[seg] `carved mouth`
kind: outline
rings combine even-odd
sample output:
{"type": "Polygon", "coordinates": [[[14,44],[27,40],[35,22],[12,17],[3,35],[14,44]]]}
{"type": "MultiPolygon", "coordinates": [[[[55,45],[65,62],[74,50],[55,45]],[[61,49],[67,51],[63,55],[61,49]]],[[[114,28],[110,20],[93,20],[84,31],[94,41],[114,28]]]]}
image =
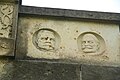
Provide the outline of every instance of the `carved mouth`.
{"type": "Polygon", "coordinates": [[[81,49],[93,49],[93,47],[91,46],[86,46],[81,49]]]}
{"type": "Polygon", "coordinates": [[[51,43],[46,43],[42,46],[51,46],[51,43]]]}

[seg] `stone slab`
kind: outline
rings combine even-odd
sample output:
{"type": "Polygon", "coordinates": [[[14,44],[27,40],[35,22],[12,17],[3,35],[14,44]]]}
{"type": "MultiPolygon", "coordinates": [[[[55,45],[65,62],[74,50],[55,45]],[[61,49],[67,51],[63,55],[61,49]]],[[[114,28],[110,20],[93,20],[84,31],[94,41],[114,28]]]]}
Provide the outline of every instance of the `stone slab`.
{"type": "Polygon", "coordinates": [[[14,64],[14,75],[12,80],[80,80],[79,75],[80,75],[79,72],[79,66],[77,65],[70,64],[54,63],[39,62],[35,61],[16,61],[14,64]]]}
{"type": "Polygon", "coordinates": [[[112,67],[102,66],[88,65],[82,65],[82,80],[120,80],[120,67],[112,67]]]}
{"type": "Polygon", "coordinates": [[[46,62],[34,61],[30,60],[32,61],[18,61],[11,59],[11,60],[7,58],[3,57],[5,58],[0,59],[0,80],[80,80],[80,72],[79,72],[80,70],[79,65],[75,64],[71,64],[59,63],[52,63],[46,62]]]}
{"type": "Polygon", "coordinates": [[[2,45],[0,48],[1,49],[3,49],[1,47],[6,46],[7,47],[8,47],[10,48],[7,48],[7,52],[6,50],[1,50],[0,52],[1,57],[2,56],[14,56],[15,41],[16,37],[17,27],[18,11],[18,2],[15,2],[18,0],[1,0],[0,3],[0,40],[1,40],[7,45],[4,45],[0,44],[2,45]],[[8,55],[8,51],[10,51],[12,52],[9,52],[9,55],[8,55]],[[6,41],[3,41],[4,40],[6,41]],[[11,46],[11,49],[10,47],[11,46]],[[14,50],[11,50],[12,49],[14,50]]]}
{"type": "Polygon", "coordinates": [[[120,54],[119,45],[119,24],[112,23],[108,23],[87,21],[72,19],[62,18],[56,17],[52,17],[30,16],[22,16],[24,17],[20,17],[19,21],[17,41],[16,58],[17,59],[25,59],[29,58],[34,59],[50,59],[50,60],[54,59],[59,60],[59,59],[66,60],[71,60],[76,62],[81,63],[81,62],[90,64],[95,63],[104,65],[105,64],[113,65],[114,63],[119,65],[120,59],[120,57],[119,52],[120,54]],[[84,49],[85,44],[87,41],[93,43],[93,44],[89,46],[92,46],[92,49],[84,49]]]}

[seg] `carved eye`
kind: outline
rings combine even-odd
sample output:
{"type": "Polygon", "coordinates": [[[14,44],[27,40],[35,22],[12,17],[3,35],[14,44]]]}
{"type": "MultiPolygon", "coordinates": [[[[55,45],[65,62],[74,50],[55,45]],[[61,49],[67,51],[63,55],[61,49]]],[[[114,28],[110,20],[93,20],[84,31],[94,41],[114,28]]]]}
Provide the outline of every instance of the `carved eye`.
{"type": "Polygon", "coordinates": [[[89,43],[93,43],[93,41],[89,41],[89,43]]]}
{"type": "Polygon", "coordinates": [[[88,43],[91,43],[91,41],[88,41],[88,43]]]}
{"type": "Polygon", "coordinates": [[[54,38],[50,38],[51,42],[52,41],[56,40],[54,38]]]}
{"type": "Polygon", "coordinates": [[[81,42],[84,44],[87,42],[85,41],[81,42]]]}
{"type": "Polygon", "coordinates": [[[42,37],[41,40],[46,40],[46,38],[42,37]]]}
{"type": "Polygon", "coordinates": [[[50,40],[53,40],[51,37],[50,40]]]}

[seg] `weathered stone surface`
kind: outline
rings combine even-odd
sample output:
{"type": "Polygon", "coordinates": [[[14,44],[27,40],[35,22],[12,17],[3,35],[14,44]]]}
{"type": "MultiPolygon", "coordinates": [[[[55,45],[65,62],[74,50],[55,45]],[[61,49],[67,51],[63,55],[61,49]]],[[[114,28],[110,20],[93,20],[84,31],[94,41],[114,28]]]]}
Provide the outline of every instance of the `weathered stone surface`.
{"type": "Polygon", "coordinates": [[[120,67],[114,67],[100,66],[94,66],[90,65],[92,66],[88,65],[82,65],[82,80],[120,80],[120,67]]]}
{"type": "Polygon", "coordinates": [[[119,64],[120,59],[119,52],[119,25],[111,23],[103,23],[91,22],[87,22],[79,20],[67,19],[61,18],[57,18],[35,17],[21,17],[19,20],[17,43],[17,51],[16,58],[27,59],[27,57],[31,58],[32,59],[61,59],[77,61],[77,62],[94,63],[94,62],[99,64],[100,63],[104,64],[109,63],[115,63],[119,64]],[[108,35],[109,34],[110,34],[112,35],[108,35]],[[90,49],[89,47],[90,45],[90,49]]]}
{"type": "Polygon", "coordinates": [[[20,4],[22,1],[19,3],[19,0],[0,0],[0,80],[120,80],[120,68],[114,65],[120,66],[120,29],[119,24],[120,18],[120,14],[116,13],[93,12],[89,11],[66,10],[61,9],[43,8],[23,6],[20,6],[19,15],[20,13],[18,30],[17,28],[18,4],[20,4]],[[88,64],[93,64],[91,65],[84,65],[80,66],[81,63],[88,64]],[[94,64],[101,65],[101,66],[91,66],[94,64]],[[14,54],[16,48],[16,56],[14,54]],[[106,67],[109,66],[115,66],[113,67],[106,67]],[[16,42],[16,36],[18,37],[16,42]],[[15,56],[16,60],[13,60],[15,56]],[[20,61],[19,59],[25,59],[20,61]],[[104,67],[103,65],[108,65],[104,67]],[[17,32],[19,33],[16,35],[17,32]]]}
{"type": "Polygon", "coordinates": [[[15,43],[14,45],[14,40],[5,38],[0,38],[0,55],[3,56],[3,55],[6,56],[15,56],[13,55],[14,53],[14,47],[15,43]]]}
{"type": "Polygon", "coordinates": [[[0,60],[0,80],[14,80],[12,79],[13,77],[13,65],[11,61],[5,60],[0,60]]]}
{"type": "Polygon", "coordinates": [[[16,34],[15,35],[17,24],[16,26],[17,22],[17,19],[18,15],[17,17],[18,11],[18,5],[15,3],[10,3],[9,1],[7,2],[2,2],[1,0],[0,5],[0,19],[1,17],[0,26],[0,37],[10,38],[14,38],[16,34]]]}
{"type": "Polygon", "coordinates": [[[17,0],[1,0],[0,3],[0,44],[1,42],[0,51],[0,55],[3,56],[1,55],[8,56],[14,56],[15,41],[16,37],[17,27],[18,11],[18,2],[16,3],[17,0]]]}
{"type": "Polygon", "coordinates": [[[79,70],[80,70],[79,65],[73,64],[57,63],[49,63],[45,62],[33,61],[17,61],[13,60],[1,59],[0,62],[0,80],[80,80],[80,76],[78,75],[80,75],[79,70]]]}
{"type": "Polygon", "coordinates": [[[69,64],[53,63],[40,62],[32,61],[18,61],[14,63],[14,76],[12,80],[80,80],[79,75],[80,75],[79,72],[79,66],[77,65],[69,64]]]}

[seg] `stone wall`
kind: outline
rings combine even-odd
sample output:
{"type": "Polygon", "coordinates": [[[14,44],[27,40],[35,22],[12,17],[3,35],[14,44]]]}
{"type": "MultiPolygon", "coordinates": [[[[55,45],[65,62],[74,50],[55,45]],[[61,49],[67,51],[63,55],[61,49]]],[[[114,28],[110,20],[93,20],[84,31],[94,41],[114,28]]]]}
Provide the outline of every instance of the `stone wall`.
{"type": "Polygon", "coordinates": [[[85,11],[75,10],[59,9],[39,7],[25,6],[21,5],[21,0],[1,0],[0,3],[0,80],[119,80],[120,78],[120,26],[119,28],[120,20],[120,13],[109,13],[101,12],[85,11]]]}

